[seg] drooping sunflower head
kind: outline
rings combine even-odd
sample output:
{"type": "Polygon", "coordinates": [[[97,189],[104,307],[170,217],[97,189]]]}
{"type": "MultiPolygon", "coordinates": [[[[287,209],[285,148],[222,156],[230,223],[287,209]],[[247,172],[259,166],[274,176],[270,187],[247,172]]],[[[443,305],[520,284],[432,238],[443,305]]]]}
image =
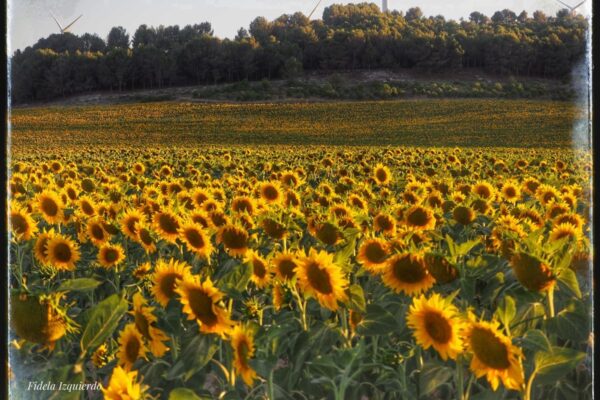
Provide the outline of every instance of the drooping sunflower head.
{"type": "Polygon", "coordinates": [[[422,255],[417,253],[406,253],[397,254],[388,259],[382,277],[384,284],[396,292],[403,292],[408,295],[417,294],[432,287],[435,282],[434,278],[429,272],[422,255]]]}
{"type": "Polygon", "coordinates": [[[358,251],[357,260],[366,270],[374,274],[378,274],[382,273],[385,267],[386,260],[388,259],[390,253],[388,243],[383,240],[376,238],[364,240],[358,251]]]}
{"type": "Polygon", "coordinates": [[[197,276],[187,275],[177,286],[175,290],[183,307],[183,312],[188,315],[188,320],[196,320],[200,327],[200,331],[204,333],[214,333],[223,336],[230,332],[232,326],[232,322],[226,309],[219,305],[220,300],[223,298],[223,294],[214,286],[210,278],[203,281],[197,276]]]}
{"type": "Polygon", "coordinates": [[[251,197],[245,196],[239,196],[232,200],[231,208],[234,212],[239,213],[246,213],[253,216],[256,210],[256,206],[255,201],[251,197]]]}
{"type": "Polygon", "coordinates": [[[507,389],[520,390],[524,387],[524,373],[522,363],[522,353],[520,349],[512,344],[511,340],[498,329],[499,325],[496,321],[488,322],[475,320],[471,318],[466,327],[464,333],[464,337],[465,349],[472,354],[472,359],[470,364],[470,368],[477,377],[485,376],[494,391],[497,389],[501,381],[507,389]]]}
{"type": "Polygon", "coordinates": [[[337,301],[345,301],[347,297],[344,291],[348,285],[348,281],[345,277],[340,267],[333,262],[333,256],[325,251],[317,251],[311,247],[308,256],[304,257],[296,271],[300,285],[306,294],[314,296],[321,305],[333,311],[337,310],[338,305],[337,301]]]}
{"type": "Polygon", "coordinates": [[[572,224],[567,222],[568,223],[563,223],[555,226],[551,231],[548,239],[552,242],[567,238],[570,238],[567,240],[578,241],[581,239],[582,235],[581,230],[572,224]]]}
{"type": "Polygon", "coordinates": [[[147,349],[144,342],[142,335],[137,329],[134,322],[126,325],[119,335],[118,344],[119,342],[119,349],[117,355],[119,361],[119,365],[123,366],[124,370],[130,371],[133,365],[139,358],[146,358],[147,349]]]}
{"type": "Polygon", "coordinates": [[[244,255],[248,249],[249,235],[247,231],[241,227],[231,224],[227,224],[219,229],[217,236],[217,243],[222,244],[227,252],[232,256],[236,257],[244,255]]]}
{"type": "Polygon", "coordinates": [[[115,267],[121,263],[125,258],[124,250],[120,244],[107,244],[102,245],[99,250],[98,255],[98,263],[103,267],[107,269],[115,267]]]}
{"type": "Polygon", "coordinates": [[[470,207],[462,205],[459,205],[452,210],[452,215],[454,220],[463,225],[469,225],[474,221],[476,216],[474,210],[470,207]]]}
{"type": "Polygon", "coordinates": [[[145,224],[141,224],[138,228],[136,241],[141,244],[144,249],[147,253],[154,253],[156,250],[156,241],[149,227],[148,228],[145,224]]]}
{"type": "Polygon", "coordinates": [[[157,302],[166,307],[170,299],[174,298],[176,285],[178,280],[182,280],[192,274],[189,266],[186,263],[171,259],[167,262],[159,258],[155,266],[155,271],[152,278],[153,286],[151,290],[157,302]]]}
{"type": "Polygon", "coordinates": [[[523,252],[517,252],[511,257],[510,264],[514,273],[520,283],[526,288],[531,291],[539,292],[551,288],[556,282],[555,277],[547,263],[536,257],[523,252]]]}
{"type": "Polygon", "coordinates": [[[287,230],[285,226],[277,221],[269,217],[264,217],[261,222],[261,225],[266,234],[270,237],[274,239],[280,240],[287,236],[287,230]]]}
{"type": "Polygon", "coordinates": [[[322,242],[327,245],[333,245],[337,243],[342,240],[343,236],[341,232],[338,227],[333,222],[325,221],[327,222],[319,223],[315,224],[314,229],[314,236],[322,242]]]}
{"type": "Polygon", "coordinates": [[[456,307],[436,293],[428,298],[423,295],[414,298],[407,317],[407,325],[413,330],[413,334],[418,344],[425,349],[432,347],[438,352],[443,360],[454,359],[462,352],[462,344],[461,335],[464,325],[456,307]]]}
{"type": "Polygon", "coordinates": [[[429,253],[425,255],[425,260],[429,273],[436,279],[436,283],[443,284],[449,283],[457,279],[459,274],[458,270],[447,258],[442,255],[433,253],[429,253]]]}
{"type": "Polygon", "coordinates": [[[75,270],[77,261],[80,259],[80,253],[78,245],[69,237],[58,234],[49,237],[45,245],[46,251],[45,250],[46,259],[49,265],[59,270],[75,270]]]}
{"type": "Polygon", "coordinates": [[[251,387],[257,375],[255,370],[250,366],[249,361],[254,355],[255,350],[253,332],[246,326],[237,324],[231,333],[231,346],[234,354],[233,365],[237,373],[242,376],[242,378],[247,385],[251,387]]]}

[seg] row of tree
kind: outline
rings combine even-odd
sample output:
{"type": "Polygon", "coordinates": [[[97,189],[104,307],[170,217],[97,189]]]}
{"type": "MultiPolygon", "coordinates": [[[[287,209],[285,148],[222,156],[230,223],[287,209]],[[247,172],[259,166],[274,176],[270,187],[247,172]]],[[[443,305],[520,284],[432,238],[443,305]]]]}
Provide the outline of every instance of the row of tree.
{"type": "Polygon", "coordinates": [[[327,6],[320,20],[310,20],[301,13],[283,15],[271,22],[260,16],[252,21],[248,30],[241,28],[233,40],[215,37],[210,23],[206,22],[181,28],[177,25],[152,27],[141,24],[132,37],[121,27],[113,27],[105,40],[95,35],[54,34],[21,51],[17,50],[11,59],[13,101],[20,102],[53,98],[86,91],[161,88],[167,86],[297,77],[305,71],[326,70],[381,69],[410,68],[431,71],[451,71],[462,68],[481,68],[492,73],[565,79],[585,54],[588,23],[584,17],[563,10],[550,17],[537,10],[531,17],[524,11],[518,15],[510,10],[497,11],[491,18],[474,11],[467,20],[447,20],[442,16],[424,17],[419,8],[411,8],[405,13],[395,11],[384,13],[373,3],[327,6]]]}

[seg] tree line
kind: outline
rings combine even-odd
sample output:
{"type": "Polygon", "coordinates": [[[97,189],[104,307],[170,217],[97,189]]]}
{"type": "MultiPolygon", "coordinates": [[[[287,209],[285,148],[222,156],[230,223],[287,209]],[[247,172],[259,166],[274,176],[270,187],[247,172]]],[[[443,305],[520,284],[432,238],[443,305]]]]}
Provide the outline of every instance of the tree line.
{"type": "Polygon", "coordinates": [[[209,21],[187,26],[139,26],[132,36],[122,27],[113,27],[105,40],[94,34],[75,35],[70,33],[53,34],[22,50],[17,50],[11,58],[12,98],[15,103],[47,99],[98,90],[119,90],[161,88],[170,86],[298,77],[305,71],[322,71],[407,68],[436,72],[453,71],[463,68],[478,68],[493,73],[507,75],[567,79],[575,64],[582,60],[586,51],[587,20],[564,9],[551,17],[538,10],[531,17],[524,11],[519,14],[507,9],[495,13],[490,17],[478,12],[472,12],[467,20],[447,20],[442,16],[425,17],[417,6],[404,12],[394,11],[382,13],[377,5],[370,3],[327,6],[321,19],[309,20],[303,13],[285,14],[272,21],[259,16],[251,22],[248,29],[240,28],[234,39],[223,39],[216,37],[209,21]]]}

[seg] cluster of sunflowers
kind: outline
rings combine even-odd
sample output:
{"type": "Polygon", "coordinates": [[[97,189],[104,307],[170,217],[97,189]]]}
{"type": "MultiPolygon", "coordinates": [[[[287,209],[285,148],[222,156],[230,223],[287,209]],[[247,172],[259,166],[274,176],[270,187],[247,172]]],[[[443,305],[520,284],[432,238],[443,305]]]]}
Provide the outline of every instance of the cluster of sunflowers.
{"type": "Polygon", "coordinates": [[[13,155],[10,180],[11,362],[14,390],[32,371],[76,382],[101,381],[104,398],[336,398],[466,398],[491,394],[540,398],[559,393],[591,396],[591,371],[586,353],[589,347],[590,252],[589,223],[591,161],[587,153],[569,150],[306,147],[277,147],[278,155],[270,149],[241,147],[171,148],[141,151],[125,148],[88,151],[67,149],[13,155]]]}

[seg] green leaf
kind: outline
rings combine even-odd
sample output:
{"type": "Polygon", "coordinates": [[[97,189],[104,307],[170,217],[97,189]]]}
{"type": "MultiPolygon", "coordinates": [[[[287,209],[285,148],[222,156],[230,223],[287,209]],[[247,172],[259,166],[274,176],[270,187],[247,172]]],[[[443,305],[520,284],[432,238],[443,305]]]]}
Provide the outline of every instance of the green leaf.
{"type": "Polygon", "coordinates": [[[192,339],[181,353],[179,358],[170,371],[166,374],[166,379],[171,380],[181,378],[186,381],[209,362],[219,347],[214,335],[207,335],[199,334],[192,339]]]}
{"type": "Polygon", "coordinates": [[[87,291],[95,289],[101,282],[97,280],[90,278],[78,278],[76,279],[72,279],[64,281],[62,283],[57,290],[57,291],[61,292],[66,291],[87,291]]]}
{"type": "Polygon", "coordinates": [[[348,304],[351,309],[355,311],[362,312],[366,312],[366,303],[363,289],[359,284],[354,284],[349,287],[346,291],[348,298],[348,304]]]}
{"type": "Polygon", "coordinates": [[[468,254],[474,247],[481,243],[481,241],[479,240],[472,240],[460,244],[455,248],[456,254],[456,256],[464,256],[468,254]]]}
{"type": "Polygon", "coordinates": [[[399,330],[399,327],[395,317],[391,313],[380,306],[373,304],[369,304],[366,308],[366,314],[364,320],[357,326],[357,333],[361,335],[371,336],[380,335],[386,335],[392,332],[399,330]]]}
{"type": "Polygon", "coordinates": [[[497,308],[495,314],[496,317],[505,327],[510,325],[515,316],[517,311],[516,306],[515,300],[507,294],[497,308]]]}
{"type": "Polygon", "coordinates": [[[577,298],[581,298],[582,296],[577,279],[576,275],[574,271],[570,269],[563,269],[558,276],[558,281],[560,289],[565,289],[577,298]]]}
{"type": "Polygon", "coordinates": [[[225,291],[233,290],[239,292],[244,291],[252,275],[252,267],[248,264],[244,263],[233,267],[219,280],[218,285],[219,288],[225,291]]]}
{"type": "Polygon", "coordinates": [[[585,353],[569,348],[553,347],[550,352],[537,352],[534,358],[536,374],[535,383],[540,384],[551,384],[555,383],[565,375],[574,370],[577,365],[585,358],[585,353]]]}
{"type": "Polygon", "coordinates": [[[94,349],[100,345],[113,333],[122,317],[128,310],[128,305],[127,301],[114,294],[97,304],[91,311],[89,320],[82,335],[80,344],[83,353],[94,349]]]}
{"type": "Polygon", "coordinates": [[[559,336],[564,339],[579,342],[585,341],[587,338],[590,330],[587,312],[582,302],[576,300],[571,302],[568,306],[556,315],[552,322],[559,336]]]}
{"type": "Polygon", "coordinates": [[[426,363],[423,367],[419,376],[419,384],[421,396],[428,396],[440,386],[448,381],[453,376],[454,370],[448,367],[431,363],[426,363]]]}
{"type": "Polygon", "coordinates": [[[169,394],[168,400],[203,400],[203,398],[197,395],[196,394],[195,392],[190,389],[186,388],[177,388],[172,390],[169,394]]]}
{"type": "Polygon", "coordinates": [[[525,348],[536,351],[541,351],[546,352],[551,350],[551,344],[546,336],[543,331],[537,329],[533,329],[526,332],[524,336],[522,346],[525,348]]]}

